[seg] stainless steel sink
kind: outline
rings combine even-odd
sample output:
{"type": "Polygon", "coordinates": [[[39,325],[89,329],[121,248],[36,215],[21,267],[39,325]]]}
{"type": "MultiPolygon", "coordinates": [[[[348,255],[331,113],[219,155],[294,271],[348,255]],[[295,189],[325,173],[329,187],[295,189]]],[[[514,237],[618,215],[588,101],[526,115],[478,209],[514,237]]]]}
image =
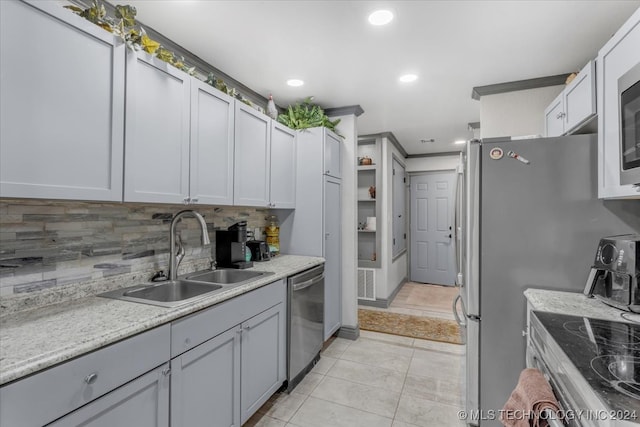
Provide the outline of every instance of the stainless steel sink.
{"type": "Polygon", "coordinates": [[[154,283],[146,283],[103,293],[97,296],[165,307],[174,307],[189,303],[211,295],[217,292],[221,292],[237,286],[245,284],[265,276],[274,275],[270,272],[238,270],[234,269],[218,269],[195,272],[180,279],[154,283]]]}
{"type": "Polygon", "coordinates": [[[217,270],[198,272],[186,276],[186,280],[216,284],[226,285],[229,284],[238,284],[246,282],[250,280],[265,276],[275,274],[270,272],[254,271],[231,269],[217,269],[217,270]]]}
{"type": "Polygon", "coordinates": [[[186,280],[175,280],[149,284],[142,284],[100,294],[98,296],[167,307],[173,307],[191,302],[200,298],[208,296],[209,294],[222,289],[222,285],[186,280]]]}

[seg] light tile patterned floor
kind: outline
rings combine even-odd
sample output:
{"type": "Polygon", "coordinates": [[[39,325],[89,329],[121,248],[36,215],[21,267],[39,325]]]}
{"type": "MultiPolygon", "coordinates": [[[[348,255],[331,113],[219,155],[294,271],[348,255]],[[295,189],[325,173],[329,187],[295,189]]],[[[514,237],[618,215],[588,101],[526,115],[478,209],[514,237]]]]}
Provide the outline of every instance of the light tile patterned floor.
{"type": "Polygon", "coordinates": [[[452,304],[459,291],[456,287],[450,286],[432,285],[413,282],[407,282],[401,288],[393,300],[388,308],[382,308],[360,305],[359,308],[425,317],[431,317],[451,320],[455,319],[452,310],[452,304]]]}
{"type": "Polygon", "coordinates": [[[462,405],[462,367],[465,346],[435,342],[365,331],[361,331],[360,339],[353,341],[337,338],[322,352],[320,361],[291,394],[277,393],[244,426],[254,427],[415,427],[440,426],[453,427],[466,425],[456,417],[462,405]]]}

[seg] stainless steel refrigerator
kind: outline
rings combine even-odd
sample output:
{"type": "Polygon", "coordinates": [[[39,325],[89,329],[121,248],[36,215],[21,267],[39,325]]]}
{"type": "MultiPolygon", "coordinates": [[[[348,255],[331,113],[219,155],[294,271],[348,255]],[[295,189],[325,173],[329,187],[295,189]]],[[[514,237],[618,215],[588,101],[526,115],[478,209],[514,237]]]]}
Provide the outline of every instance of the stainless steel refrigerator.
{"type": "MultiPolygon", "coordinates": [[[[525,339],[526,302],[523,292],[530,287],[582,292],[600,237],[640,231],[640,200],[604,201],[597,199],[597,135],[578,135],[556,138],[512,140],[508,138],[468,142],[459,178],[457,205],[458,282],[460,296],[455,305],[466,334],[466,410],[471,411],[479,409],[485,418],[492,418],[490,413],[501,409],[515,386],[520,372],[525,368],[525,339]]],[[[501,425],[498,420],[467,420],[482,427],[501,425]]]]}

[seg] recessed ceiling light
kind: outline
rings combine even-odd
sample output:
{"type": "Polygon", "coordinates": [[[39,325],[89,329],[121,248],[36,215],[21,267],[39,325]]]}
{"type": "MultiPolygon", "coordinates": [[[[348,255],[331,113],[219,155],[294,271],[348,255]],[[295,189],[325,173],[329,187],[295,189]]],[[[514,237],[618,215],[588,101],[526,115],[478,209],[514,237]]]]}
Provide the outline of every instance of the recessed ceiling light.
{"type": "Polygon", "coordinates": [[[287,85],[294,87],[298,87],[304,85],[304,81],[299,79],[290,79],[286,81],[287,85]]]}
{"type": "Polygon", "coordinates": [[[404,83],[408,83],[413,82],[417,80],[418,76],[414,74],[406,74],[399,77],[399,81],[404,83]]]}
{"type": "Polygon", "coordinates": [[[369,23],[375,26],[380,26],[385,25],[389,23],[393,20],[393,13],[388,10],[376,10],[369,15],[368,19],[369,23]]]}
{"type": "Polygon", "coordinates": [[[464,144],[467,142],[464,140],[458,140],[454,141],[454,144],[464,144]]]}

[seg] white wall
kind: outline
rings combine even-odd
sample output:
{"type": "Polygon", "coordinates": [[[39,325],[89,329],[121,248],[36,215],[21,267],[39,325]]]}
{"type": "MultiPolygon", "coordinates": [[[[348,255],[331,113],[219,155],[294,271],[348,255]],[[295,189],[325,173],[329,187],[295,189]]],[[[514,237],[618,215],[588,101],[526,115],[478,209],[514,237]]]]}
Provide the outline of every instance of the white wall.
{"type": "Polygon", "coordinates": [[[406,168],[406,172],[417,172],[441,170],[449,170],[456,169],[459,161],[459,155],[453,155],[449,156],[438,156],[414,158],[405,159],[406,168]]]}
{"type": "Polygon", "coordinates": [[[331,120],[342,119],[336,128],[337,133],[344,136],[342,147],[342,230],[342,326],[347,328],[354,329],[358,328],[357,303],[357,179],[357,117],[353,115],[331,117],[331,120]]]}
{"type": "Polygon", "coordinates": [[[544,110],[563,89],[565,85],[560,85],[484,96],[480,98],[480,134],[482,138],[530,135],[544,135],[544,110]]]}
{"type": "Polygon", "coordinates": [[[393,155],[406,167],[405,160],[401,154],[387,138],[382,138],[382,209],[382,218],[378,220],[383,222],[381,241],[381,268],[376,270],[376,299],[388,299],[391,294],[402,281],[408,276],[407,265],[407,252],[398,257],[394,262],[392,256],[393,220],[392,216],[393,200],[391,192],[393,187],[392,163],[393,155]]]}

